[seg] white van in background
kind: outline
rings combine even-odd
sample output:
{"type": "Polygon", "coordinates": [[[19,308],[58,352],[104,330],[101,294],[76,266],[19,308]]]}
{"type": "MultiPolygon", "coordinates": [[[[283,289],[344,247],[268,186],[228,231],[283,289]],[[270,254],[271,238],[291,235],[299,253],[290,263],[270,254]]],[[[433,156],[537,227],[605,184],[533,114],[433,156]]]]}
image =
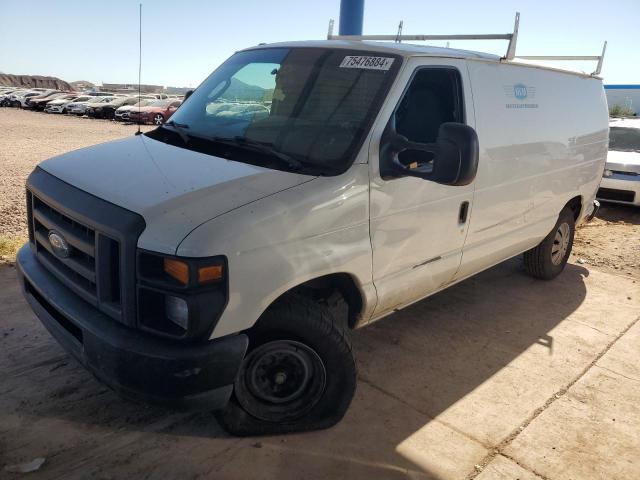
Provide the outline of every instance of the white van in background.
{"type": "Polygon", "coordinates": [[[404,44],[333,40],[261,45],[236,53],[209,76],[164,125],[148,133],[60,155],[39,165],[27,180],[29,241],[18,253],[18,269],[27,300],[54,337],[101,380],[125,396],[219,411],[223,426],[234,434],[274,433],[327,427],[339,421],[349,407],[356,385],[356,369],[349,338],[353,331],[511,257],[524,253],[526,271],[546,281],[560,275],[570,254],[576,225],[594,214],[594,199],[604,169],[608,139],[608,113],[601,78],[511,62],[489,54],[404,44]]]}

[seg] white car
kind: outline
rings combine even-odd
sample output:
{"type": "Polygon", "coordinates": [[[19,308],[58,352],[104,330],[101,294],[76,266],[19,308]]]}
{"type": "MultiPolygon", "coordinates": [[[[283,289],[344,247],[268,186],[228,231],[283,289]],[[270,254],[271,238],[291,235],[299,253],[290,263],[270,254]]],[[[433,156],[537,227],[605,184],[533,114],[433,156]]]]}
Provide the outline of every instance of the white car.
{"type": "Polygon", "coordinates": [[[53,92],[55,90],[37,89],[33,89],[31,90],[21,91],[12,93],[9,97],[9,106],[14,107],[22,108],[26,107],[27,100],[31,97],[38,96],[47,93],[53,92]]]}
{"type": "Polygon", "coordinates": [[[627,119],[615,119],[610,122],[610,139],[608,156],[603,176],[597,196],[599,200],[616,203],[640,206],[640,118],[629,118],[627,119]]]}
{"type": "Polygon", "coordinates": [[[27,301],[51,334],[98,378],[125,396],[151,401],[217,410],[220,423],[233,434],[270,434],[329,427],[340,420],[350,404],[356,387],[356,367],[349,339],[352,329],[362,327],[508,259],[524,253],[524,266],[531,276],[548,281],[561,274],[570,254],[576,225],[590,218],[608,150],[608,112],[601,77],[522,64],[489,54],[406,44],[330,40],[261,45],[238,52],[211,74],[164,124],[146,133],[75,151],[42,162],[27,179],[29,242],[17,254],[17,268],[27,301]],[[233,103],[230,109],[211,107],[215,103],[233,103]]]}
{"type": "Polygon", "coordinates": [[[104,103],[111,101],[115,97],[103,96],[88,96],[86,97],[82,97],[82,99],[77,99],[70,103],[65,106],[64,113],[68,113],[78,115],[84,115],[89,105],[104,103]]]}
{"type": "MultiPolygon", "coordinates": [[[[68,94],[61,97],[55,99],[47,103],[44,109],[45,113],[64,113],[65,106],[74,101],[81,101],[82,96],[78,96],[78,94],[68,94]]],[[[86,97],[87,99],[90,97],[86,97]]]]}

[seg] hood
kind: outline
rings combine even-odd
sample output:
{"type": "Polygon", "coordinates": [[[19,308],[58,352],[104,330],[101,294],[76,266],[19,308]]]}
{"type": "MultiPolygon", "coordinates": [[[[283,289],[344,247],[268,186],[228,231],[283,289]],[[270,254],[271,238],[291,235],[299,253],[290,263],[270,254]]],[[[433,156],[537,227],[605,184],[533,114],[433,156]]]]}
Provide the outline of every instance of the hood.
{"type": "Polygon", "coordinates": [[[628,151],[621,151],[609,150],[607,157],[606,169],[624,172],[631,172],[640,174],[640,152],[628,151]]]}
{"type": "Polygon", "coordinates": [[[40,164],[41,168],[64,181],[107,201],[142,215],[146,223],[146,228],[139,240],[139,247],[164,253],[174,254],[181,240],[197,226],[224,213],[278,192],[312,180],[316,177],[268,169],[233,161],[165,144],[142,135],[132,137],[71,152],[48,160],[40,164]]]}

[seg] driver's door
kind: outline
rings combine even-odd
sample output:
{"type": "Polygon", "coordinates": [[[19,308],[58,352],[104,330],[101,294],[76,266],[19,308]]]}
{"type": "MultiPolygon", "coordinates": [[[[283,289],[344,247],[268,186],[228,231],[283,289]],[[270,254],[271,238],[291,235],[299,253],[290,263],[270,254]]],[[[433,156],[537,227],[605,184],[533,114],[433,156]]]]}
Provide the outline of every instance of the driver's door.
{"type": "MultiPolygon", "coordinates": [[[[378,301],[373,318],[383,315],[394,309],[418,300],[439,289],[451,281],[460,264],[471,213],[474,183],[463,186],[450,186],[411,176],[383,179],[379,173],[382,134],[390,119],[395,122],[395,130],[413,142],[430,143],[435,141],[439,126],[446,122],[466,123],[474,128],[474,110],[466,65],[464,60],[412,58],[399,79],[400,85],[406,85],[405,89],[396,93],[397,99],[387,102],[380,121],[376,124],[370,147],[371,190],[370,230],[373,253],[373,279],[378,295],[378,301]]],[[[404,151],[398,159],[404,164],[422,165],[429,160],[422,151],[404,151]]]]}

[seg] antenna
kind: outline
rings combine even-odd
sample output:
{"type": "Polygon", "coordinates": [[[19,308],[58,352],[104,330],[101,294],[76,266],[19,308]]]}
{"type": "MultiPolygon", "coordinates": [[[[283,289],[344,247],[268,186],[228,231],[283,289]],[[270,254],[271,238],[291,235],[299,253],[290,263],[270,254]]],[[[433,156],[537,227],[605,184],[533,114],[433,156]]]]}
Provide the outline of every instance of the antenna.
{"type": "Polygon", "coordinates": [[[137,124],[138,128],[136,134],[137,135],[142,134],[140,124],[141,118],[140,114],[141,86],[141,63],[142,41],[142,5],[140,2],[139,7],[139,60],[138,83],[138,113],[137,124]]]}
{"type": "Polygon", "coordinates": [[[403,22],[402,19],[399,23],[395,42],[398,43],[402,42],[401,41],[401,38],[403,26],[403,22]]]}

